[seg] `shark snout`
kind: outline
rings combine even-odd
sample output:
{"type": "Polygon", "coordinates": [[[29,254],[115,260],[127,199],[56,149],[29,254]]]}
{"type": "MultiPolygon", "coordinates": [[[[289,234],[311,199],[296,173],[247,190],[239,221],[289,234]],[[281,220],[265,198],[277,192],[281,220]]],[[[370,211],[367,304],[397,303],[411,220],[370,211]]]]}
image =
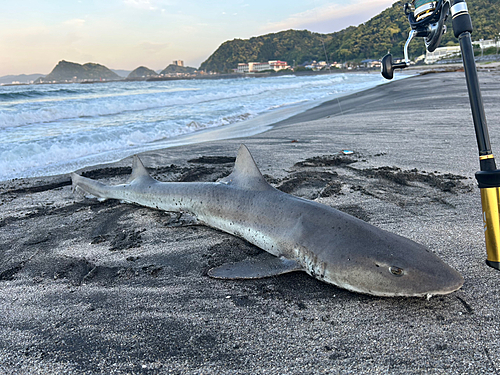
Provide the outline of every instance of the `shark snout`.
{"type": "Polygon", "coordinates": [[[433,254],[434,253],[419,253],[422,259],[396,257],[391,259],[376,260],[364,257],[356,259],[352,256],[342,268],[335,267],[327,271],[327,282],[361,293],[387,297],[426,297],[434,295],[443,295],[451,293],[459,289],[465,281],[460,274],[433,254]]]}
{"type": "MultiPolygon", "coordinates": [[[[396,296],[405,296],[412,297],[438,295],[442,295],[454,292],[462,287],[464,280],[462,276],[454,269],[435,256],[431,261],[413,264],[401,264],[401,262],[392,264],[376,264],[375,267],[381,271],[379,282],[380,290],[373,286],[372,291],[376,294],[387,296],[391,295],[396,296]]],[[[371,285],[376,285],[376,282],[371,285]]]]}
{"type": "Polygon", "coordinates": [[[439,261],[440,264],[437,264],[435,268],[426,269],[419,272],[421,274],[414,278],[415,284],[420,284],[420,288],[416,288],[416,292],[420,294],[424,293],[427,295],[442,295],[451,293],[461,288],[464,283],[463,277],[455,270],[443,262],[439,261]],[[419,279],[420,283],[416,283],[419,279]]]}

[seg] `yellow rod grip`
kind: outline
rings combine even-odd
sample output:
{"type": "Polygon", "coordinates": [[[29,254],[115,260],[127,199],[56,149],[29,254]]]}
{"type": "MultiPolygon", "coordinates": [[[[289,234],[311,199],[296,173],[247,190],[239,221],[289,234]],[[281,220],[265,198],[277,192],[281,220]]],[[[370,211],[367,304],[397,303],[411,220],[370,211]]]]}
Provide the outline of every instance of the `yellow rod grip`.
{"type": "Polygon", "coordinates": [[[500,262],[500,188],[495,187],[491,188],[480,188],[483,214],[483,222],[486,244],[487,256],[487,260],[491,262],[500,262]]]}

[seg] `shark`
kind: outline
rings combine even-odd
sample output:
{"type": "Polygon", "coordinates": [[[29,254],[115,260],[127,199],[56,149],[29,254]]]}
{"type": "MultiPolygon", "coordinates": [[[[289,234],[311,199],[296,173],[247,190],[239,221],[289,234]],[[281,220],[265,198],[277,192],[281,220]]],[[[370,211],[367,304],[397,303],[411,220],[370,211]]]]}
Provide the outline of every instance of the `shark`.
{"type": "Polygon", "coordinates": [[[115,199],[160,210],[191,213],[200,223],[244,239],[269,253],[239,262],[223,264],[208,271],[210,277],[218,279],[251,279],[269,277],[297,271],[302,271],[323,282],[358,293],[387,297],[428,297],[448,294],[461,288],[464,282],[463,277],[428,248],[407,238],[379,228],[324,204],[287,194],[271,186],[262,175],[247,147],[240,145],[232,173],[216,182],[161,182],[152,178],[137,155],[133,157],[132,173],[126,184],[108,185],[82,176],[76,173],[71,173],[73,189],[92,195],[101,200],[115,199]]]}

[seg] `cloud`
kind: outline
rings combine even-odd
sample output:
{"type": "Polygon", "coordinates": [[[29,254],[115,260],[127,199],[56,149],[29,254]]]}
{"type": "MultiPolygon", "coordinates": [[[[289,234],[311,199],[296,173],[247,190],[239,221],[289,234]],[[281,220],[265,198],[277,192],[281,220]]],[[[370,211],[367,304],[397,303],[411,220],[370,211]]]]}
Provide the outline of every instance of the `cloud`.
{"type": "Polygon", "coordinates": [[[168,0],[124,0],[125,5],[140,9],[151,10],[156,10],[161,9],[163,12],[165,6],[171,5],[172,2],[168,0]]]}
{"type": "Polygon", "coordinates": [[[330,4],[305,11],[300,13],[294,14],[283,20],[278,22],[269,23],[260,30],[263,32],[273,32],[281,30],[293,29],[310,28],[316,24],[324,25],[326,23],[330,23],[332,29],[330,32],[339,30],[354,23],[339,27],[335,21],[338,20],[354,19],[359,20],[360,18],[365,21],[368,20],[364,17],[372,17],[382,10],[392,5],[395,0],[356,0],[348,5],[330,4]]]}
{"type": "Polygon", "coordinates": [[[142,9],[151,9],[152,6],[149,0],[125,0],[124,2],[126,5],[142,9]]]}
{"type": "Polygon", "coordinates": [[[140,51],[149,54],[159,54],[172,47],[172,43],[158,43],[146,41],[141,43],[137,46],[140,51]]]}
{"type": "Polygon", "coordinates": [[[86,21],[82,19],[73,19],[63,22],[64,27],[65,26],[74,27],[79,28],[84,26],[86,21]]]}

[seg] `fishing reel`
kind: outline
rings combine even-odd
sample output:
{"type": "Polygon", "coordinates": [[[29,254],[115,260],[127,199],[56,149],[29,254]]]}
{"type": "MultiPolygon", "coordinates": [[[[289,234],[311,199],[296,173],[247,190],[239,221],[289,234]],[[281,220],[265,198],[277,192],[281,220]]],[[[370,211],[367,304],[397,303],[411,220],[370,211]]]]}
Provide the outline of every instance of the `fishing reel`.
{"type": "Polygon", "coordinates": [[[408,47],[411,41],[416,37],[423,37],[427,51],[432,52],[439,46],[442,36],[446,31],[445,22],[448,16],[450,8],[450,4],[449,0],[413,0],[409,3],[406,3],[404,7],[405,14],[407,15],[411,28],[409,35],[404,47],[404,62],[395,63],[391,54],[387,54],[382,60],[382,64],[381,69],[383,77],[387,79],[392,79],[394,74],[394,69],[402,69],[408,67],[410,62],[408,52],[408,47]]]}

